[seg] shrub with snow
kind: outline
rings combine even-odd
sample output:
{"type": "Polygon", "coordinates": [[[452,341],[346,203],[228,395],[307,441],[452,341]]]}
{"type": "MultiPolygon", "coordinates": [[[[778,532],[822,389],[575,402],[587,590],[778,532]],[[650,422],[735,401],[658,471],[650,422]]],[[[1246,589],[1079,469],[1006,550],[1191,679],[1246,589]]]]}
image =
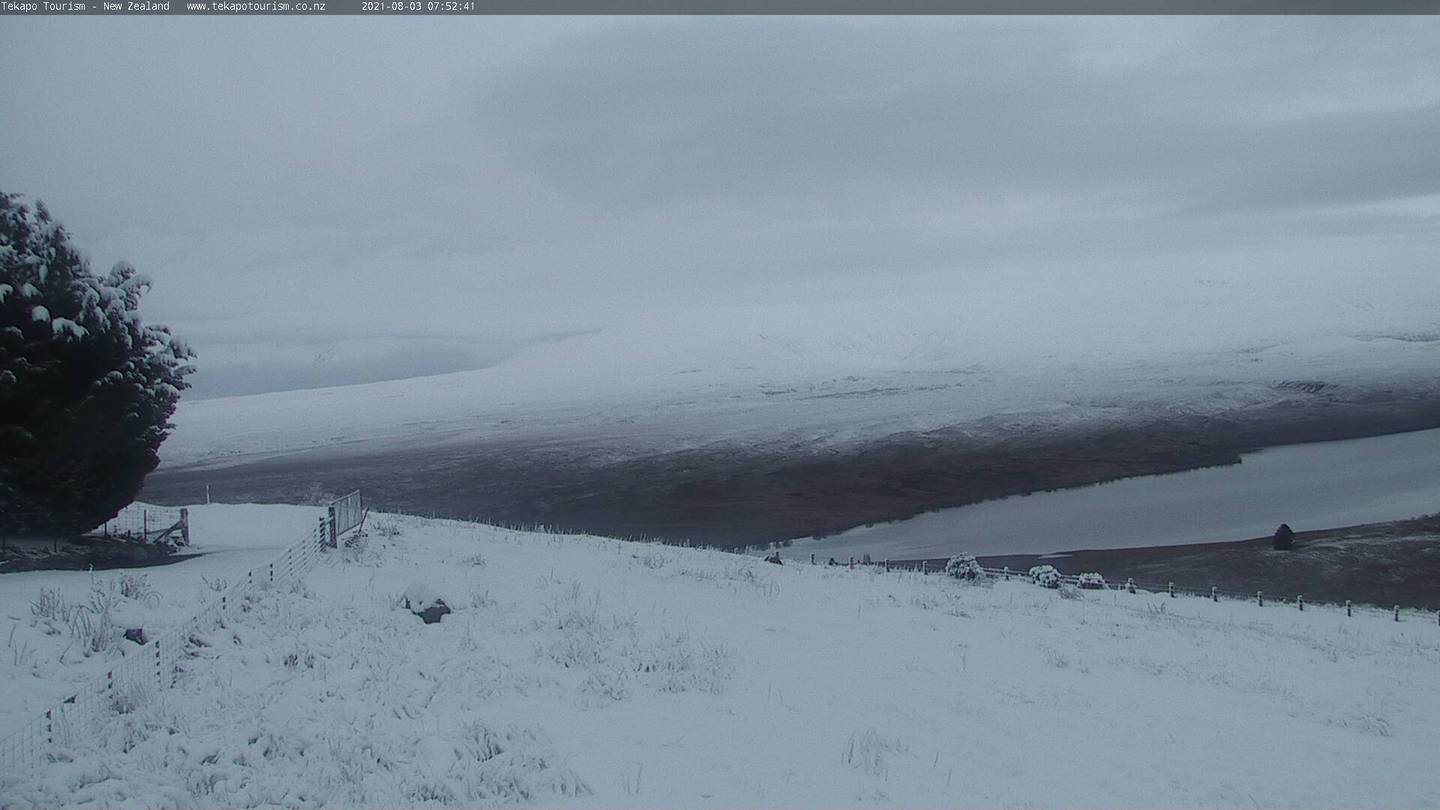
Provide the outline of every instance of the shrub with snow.
{"type": "Polygon", "coordinates": [[[966,553],[949,558],[945,567],[945,575],[967,581],[975,581],[983,578],[984,574],[983,570],[975,557],[966,553]]]}
{"type": "Polygon", "coordinates": [[[164,327],[142,324],[137,308],[151,281],[127,263],[117,263],[104,278],[92,274],[87,260],[40,202],[31,210],[17,195],[0,192],[0,535],[44,535],[82,533],[112,517],[138,494],[145,477],[159,464],[158,449],[168,434],[193,353],[164,327]]]}
{"type": "Polygon", "coordinates": [[[1034,583],[1046,588],[1059,589],[1061,582],[1060,575],[1057,569],[1050,565],[1040,565],[1032,567],[1029,571],[1029,575],[1034,583]]]}
{"type": "Polygon", "coordinates": [[[1106,584],[1102,575],[1094,572],[1089,572],[1078,575],[1077,580],[1077,586],[1082,589],[1104,589],[1106,584]]]}

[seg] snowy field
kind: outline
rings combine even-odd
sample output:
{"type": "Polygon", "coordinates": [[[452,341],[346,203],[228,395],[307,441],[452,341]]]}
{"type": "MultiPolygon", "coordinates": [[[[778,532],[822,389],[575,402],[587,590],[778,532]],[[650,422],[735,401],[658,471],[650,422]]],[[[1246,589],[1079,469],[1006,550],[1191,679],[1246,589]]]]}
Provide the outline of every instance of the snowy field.
{"type": "MultiPolygon", "coordinates": [[[[34,772],[0,774],[0,806],[15,807],[91,804],[161,807],[500,805],[599,807],[1037,806],[1440,807],[1440,778],[1432,764],[1440,743],[1440,631],[1431,615],[1396,623],[1378,616],[1107,592],[1058,593],[1015,581],[976,586],[935,577],[788,565],[715,552],[515,532],[471,524],[371,515],[367,547],[329,554],[299,588],[265,592],[225,627],[201,636],[175,687],[132,713],[112,717],[98,735],[34,772]],[[415,581],[439,591],[456,612],[427,626],[399,605],[401,593],[415,581]]],[[[144,572],[157,596],[123,605],[148,625],[194,609],[211,579],[247,569],[311,526],[313,508],[196,507],[195,545],[214,554],[144,572]]],[[[65,683],[104,666],[104,655],[81,657],[31,616],[27,605],[45,587],[82,601],[93,585],[88,574],[35,573],[0,576],[10,653],[0,663],[7,726],[62,695],[65,683]]]]}

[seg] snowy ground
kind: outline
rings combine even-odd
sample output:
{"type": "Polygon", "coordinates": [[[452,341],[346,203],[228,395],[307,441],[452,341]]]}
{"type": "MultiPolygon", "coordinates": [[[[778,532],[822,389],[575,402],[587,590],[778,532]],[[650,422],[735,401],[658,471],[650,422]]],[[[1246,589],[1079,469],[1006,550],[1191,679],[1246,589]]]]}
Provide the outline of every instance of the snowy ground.
{"type": "MultiPolygon", "coordinates": [[[[473,805],[758,807],[763,806],[1440,806],[1440,780],[1431,763],[1440,742],[1440,631],[1432,616],[1396,623],[1372,616],[1107,592],[1069,598],[1019,582],[974,587],[933,577],[784,565],[715,552],[513,532],[463,523],[371,516],[369,548],[329,555],[299,589],[268,593],[205,642],[163,699],[114,720],[94,740],[34,773],[2,775],[0,805],[15,807],[94,803],[152,806],[473,805]],[[437,589],[457,610],[434,626],[396,606],[400,593],[416,580],[437,589]]],[[[183,610],[201,596],[205,577],[239,569],[309,526],[315,510],[278,507],[197,508],[197,543],[204,547],[203,525],[227,551],[147,573],[166,610],[183,610]]],[[[17,645],[31,649],[26,670],[4,662],[6,722],[57,696],[66,680],[93,668],[91,659],[54,656],[61,641],[20,608],[44,586],[81,598],[90,584],[85,574],[19,574],[0,577],[0,596],[17,645]]]]}
{"type": "Polygon", "coordinates": [[[46,621],[35,617],[32,606],[46,590],[55,593],[68,605],[89,605],[97,590],[116,599],[112,613],[118,630],[140,626],[154,633],[192,614],[212,583],[230,582],[252,568],[269,562],[314,525],[324,512],[322,508],[260,505],[210,505],[189,507],[195,557],[179,564],[124,571],[45,571],[0,575],[0,616],[7,645],[0,660],[0,679],[9,685],[5,699],[0,700],[0,737],[6,734],[72,693],[70,684],[99,676],[108,668],[106,655],[86,654],[85,645],[61,619],[46,621]],[[140,599],[119,595],[121,581],[128,573],[137,578],[140,599]],[[147,585],[153,597],[143,592],[147,585]]]}

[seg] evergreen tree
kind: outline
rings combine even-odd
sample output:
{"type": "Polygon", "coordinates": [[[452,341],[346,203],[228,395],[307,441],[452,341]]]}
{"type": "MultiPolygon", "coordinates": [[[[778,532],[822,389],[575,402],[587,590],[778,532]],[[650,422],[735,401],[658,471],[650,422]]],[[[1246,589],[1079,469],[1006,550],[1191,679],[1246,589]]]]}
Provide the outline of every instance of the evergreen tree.
{"type": "Polygon", "coordinates": [[[117,263],[104,278],[95,276],[63,228],[38,201],[32,211],[17,195],[0,192],[0,536],[49,535],[84,532],[111,518],[138,494],[145,476],[158,465],[158,449],[166,436],[194,354],[164,327],[143,325],[137,309],[151,281],[127,263],[117,263]]]}

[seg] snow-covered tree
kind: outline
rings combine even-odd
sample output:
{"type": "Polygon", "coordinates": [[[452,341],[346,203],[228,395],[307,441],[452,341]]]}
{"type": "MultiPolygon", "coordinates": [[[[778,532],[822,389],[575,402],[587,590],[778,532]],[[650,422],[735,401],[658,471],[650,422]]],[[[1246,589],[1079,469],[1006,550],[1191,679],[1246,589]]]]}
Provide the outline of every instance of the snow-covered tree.
{"type": "Polygon", "coordinates": [[[172,427],[169,422],[190,372],[193,353],[164,327],[142,324],[137,308],[151,281],[127,263],[117,263],[104,278],[95,275],[64,229],[38,201],[32,210],[17,195],[0,192],[0,536],[71,533],[89,530],[113,516],[138,494],[145,476],[158,465],[158,449],[172,427]]]}

